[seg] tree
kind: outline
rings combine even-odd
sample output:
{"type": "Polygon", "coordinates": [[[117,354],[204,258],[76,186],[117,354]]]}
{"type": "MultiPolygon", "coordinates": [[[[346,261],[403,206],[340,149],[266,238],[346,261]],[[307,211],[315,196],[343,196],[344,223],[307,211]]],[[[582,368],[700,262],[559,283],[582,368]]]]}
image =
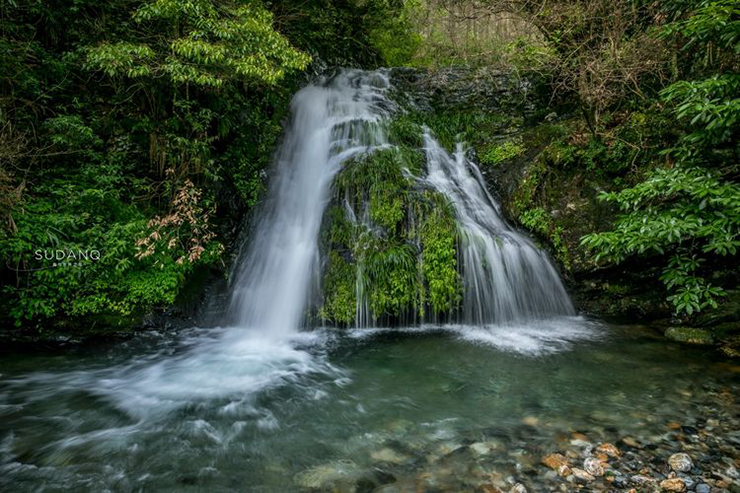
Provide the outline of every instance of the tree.
{"type": "Polygon", "coordinates": [[[676,145],[663,151],[669,165],[656,168],[642,183],[616,193],[604,193],[601,198],[617,204],[624,213],[616,222],[614,230],[585,236],[582,241],[584,245],[597,251],[600,257],[619,263],[629,256],[656,253],[669,258],[662,276],[677,314],[689,316],[707,307],[717,307],[717,299],[726,293],[706,279],[706,264],[715,257],[736,257],[740,248],[740,171],[738,167],[740,127],[740,6],[733,0],[701,1],[697,9],[685,18],[679,18],[666,27],[664,36],[683,40],[683,50],[699,60],[699,66],[693,70],[711,73],[706,79],[678,81],[662,90],[662,97],[677,119],[686,126],[676,145]],[[713,51],[713,60],[708,67],[703,55],[713,51]]]}

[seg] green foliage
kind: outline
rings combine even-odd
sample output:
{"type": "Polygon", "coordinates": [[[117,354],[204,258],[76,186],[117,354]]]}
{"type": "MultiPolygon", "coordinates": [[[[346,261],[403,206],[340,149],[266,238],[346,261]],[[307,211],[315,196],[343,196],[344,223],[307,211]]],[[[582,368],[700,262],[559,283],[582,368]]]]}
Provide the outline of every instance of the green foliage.
{"type": "MultiPolygon", "coordinates": [[[[428,307],[436,313],[452,313],[459,304],[462,290],[456,260],[457,229],[452,208],[439,193],[419,189],[403,170],[420,173],[422,153],[403,144],[395,148],[379,150],[346,163],[335,182],[335,201],[345,206],[331,206],[326,213],[323,244],[329,258],[323,281],[324,300],[318,314],[325,320],[343,325],[353,322],[359,304],[365,302],[375,320],[404,317],[413,313],[423,314],[428,307]],[[365,218],[362,211],[369,212],[365,218]]],[[[390,134],[399,136],[398,130],[403,128],[406,136],[401,140],[408,141],[413,128],[420,132],[419,125],[402,123],[390,134]]]]}
{"type": "Polygon", "coordinates": [[[499,144],[495,144],[488,147],[480,157],[480,161],[484,164],[492,166],[496,166],[506,161],[521,155],[525,151],[525,147],[521,143],[509,141],[499,144]]]}
{"type": "Polygon", "coordinates": [[[444,197],[434,194],[428,193],[427,198],[433,205],[421,226],[421,241],[422,249],[421,260],[423,273],[428,285],[428,297],[430,306],[435,313],[448,313],[454,311],[458,306],[462,298],[462,287],[460,278],[457,268],[457,227],[450,204],[446,203],[444,197]]]}
{"type": "MultiPolygon", "coordinates": [[[[90,174],[78,175],[78,184],[71,184],[59,179],[48,179],[46,187],[37,190],[37,196],[26,200],[22,212],[16,213],[17,234],[0,238],[0,247],[21,282],[6,285],[3,290],[6,299],[13,300],[8,313],[18,326],[54,318],[71,319],[88,316],[108,316],[129,317],[153,306],[163,306],[173,303],[187,276],[196,264],[213,262],[220,255],[220,245],[210,238],[201,244],[198,259],[177,263],[176,258],[189,254],[181,242],[188,243],[188,235],[170,249],[153,251],[149,258],[137,258],[137,243],[145,234],[147,220],[136,207],[125,202],[115,188],[105,185],[120,182],[111,176],[103,177],[98,175],[93,182],[90,174]],[[71,252],[78,258],[54,260],[45,258],[60,251],[66,256],[71,252]],[[85,252],[88,258],[79,259],[79,252],[85,252]],[[97,255],[91,251],[99,251],[99,259],[91,258],[97,255]]],[[[115,166],[108,166],[108,173],[119,171],[115,166]]]]}
{"type": "MultiPolygon", "coordinates": [[[[520,121],[515,117],[508,116],[502,112],[495,112],[478,109],[458,109],[427,113],[415,111],[411,111],[398,117],[390,126],[390,139],[410,147],[421,145],[422,127],[428,127],[443,147],[450,150],[454,150],[458,142],[465,142],[479,148],[490,146],[492,138],[504,132],[509,127],[516,124],[520,121]]],[[[512,151],[510,146],[507,150],[512,151]]]]}
{"type": "Polygon", "coordinates": [[[421,0],[404,0],[400,2],[400,7],[393,8],[390,1],[386,0],[384,11],[389,12],[396,10],[394,14],[378,20],[377,26],[371,31],[369,35],[372,46],[376,48],[386,65],[393,67],[412,65],[414,61],[414,57],[418,51],[423,41],[422,36],[413,30],[413,22],[412,18],[421,5],[421,0]]]}
{"type": "Polygon", "coordinates": [[[545,210],[540,207],[536,207],[523,211],[519,217],[519,221],[525,228],[543,235],[549,233],[552,224],[552,220],[549,214],[545,210]]]}
{"type": "MultiPolygon", "coordinates": [[[[386,43],[388,49],[404,27],[397,15],[403,6],[381,0],[333,2],[323,0],[267,2],[256,0],[115,0],[108,2],[78,0],[58,2],[4,2],[0,21],[0,209],[0,245],[2,258],[0,314],[25,327],[43,328],[105,325],[131,320],[150,309],[169,306],[206,266],[222,267],[221,254],[239,219],[262,198],[267,166],[282,130],[293,92],[306,81],[302,73],[313,56],[319,62],[372,65],[384,62],[372,38],[386,43]],[[101,260],[57,268],[33,256],[38,249],[101,250],[101,260]]],[[[378,191],[374,217],[386,225],[399,220],[397,198],[378,191]]],[[[418,166],[418,155],[407,153],[410,166],[418,166]]]]}
{"type": "MultiPolygon", "coordinates": [[[[623,212],[612,231],[588,235],[582,241],[584,245],[597,251],[598,255],[618,263],[630,255],[651,253],[670,256],[661,278],[671,294],[667,299],[673,303],[677,314],[690,316],[703,309],[717,306],[716,299],[724,295],[724,291],[706,280],[708,269],[702,266],[710,259],[721,257],[736,257],[740,246],[740,186],[732,178],[736,173],[738,122],[740,118],[740,75],[736,72],[713,75],[705,79],[676,82],[662,91],[663,100],[672,106],[673,113],[687,128],[675,145],[663,153],[676,159],[674,166],[657,168],[641,183],[622,191],[602,194],[602,199],[617,204],[623,212]]],[[[688,38],[683,49],[695,48],[697,44],[714,42],[724,48],[740,54],[740,24],[736,2],[704,2],[688,19],[675,22],[666,29],[669,34],[679,33],[688,38]]]]}
{"type": "Polygon", "coordinates": [[[106,42],[87,49],[86,54],[88,67],[103,71],[110,77],[123,76],[131,78],[146,77],[167,78],[173,83],[217,87],[234,80],[256,81],[273,85],[280,81],[287,71],[303,70],[310,60],[308,56],[290,46],[290,42],[272,28],[272,14],[257,2],[215,2],[211,0],[149,0],[135,10],[132,17],[137,28],[134,37],[136,41],[106,42]]]}
{"type": "Polygon", "coordinates": [[[380,242],[375,249],[366,252],[367,258],[361,260],[366,265],[365,272],[365,288],[369,295],[370,307],[373,314],[379,314],[399,316],[412,310],[420,308],[420,287],[417,282],[416,261],[416,256],[412,245],[406,243],[380,242]]]}
{"type": "Polygon", "coordinates": [[[321,318],[345,325],[349,325],[355,320],[356,308],[356,278],[355,267],[344,259],[338,252],[333,250],[329,254],[329,258],[325,276],[323,289],[326,294],[323,306],[320,313],[321,318]]]}

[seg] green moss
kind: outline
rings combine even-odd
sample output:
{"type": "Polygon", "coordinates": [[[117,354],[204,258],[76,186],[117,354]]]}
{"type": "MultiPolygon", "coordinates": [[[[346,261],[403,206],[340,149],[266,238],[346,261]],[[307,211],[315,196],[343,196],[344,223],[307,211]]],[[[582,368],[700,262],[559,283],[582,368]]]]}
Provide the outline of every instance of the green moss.
{"type": "Polygon", "coordinates": [[[521,125],[521,119],[500,113],[476,109],[462,109],[434,112],[428,112],[410,111],[399,116],[389,127],[389,138],[393,143],[414,148],[422,147],[421,135],[423,126],[428,127],[443,147],[450,150],[454,149],[458,141],[463,141],[477,148],[481,149],[491,144],[493,138],[509,131],[514,127],[521,125]]]}
{"type": "Polygon", "coordinates": [[[535,197],[543,177],[547,174],[547,169],[543,161],[538,160],[526,170],[524,178],[519,183],[518,187],[513,194],[513,213],[521,217],[527,210],[535,207],[535,197]]]}
{"type": "Polygon", "coordinates": [[[462,298],[462,287],[460,278],[457,268],[457,228],[451,208],[443,196],[427,191],[427,198],[432,200],[434,205],[424,219],[420,231],[422,250],[421,258],[423,275],[428,288],[428,302],[435,313],[450,312],[457,308],[462,298]]]}
{"type": "Polygon", "coordinates": [[[415,114],[402,114],[392,120],[388,126],[388,136],[390,141],[397,145],[409,148],[421,148],[423,144],[422,133],[422,128],[419,122],[419,117],[415,114]]]}
{"type": "Polygon", "coordinates": [[[331,250],[324,278],[324,289],[325,297],[323,306],[319,315],[325,320],[344,325],[349,325],[354,321],[356,309],[356,270],[355,266],[343,258],[339,252],[331,250]]]}
{"type": "Polygon", "coordinates": [[[384,315],[399,316],[418,308],[421,297],[416,272],[416,252],[411,244],[385,244],[369,255],[366,264],[366,287],[369,297],[371,311],[377,316],[384,315]]]}
{"type": "Polygon", "coordinates": [[[691,344],[708,345],[713,343],[713,338],[711,332],[703,329],[684,327],[671,327],[666,330],[665,335],[668,338],[672,340],[691,344]]]}
{"type": "Polygon", "coordinates": [[[481,163],[492,166],[496,166],[506,161],[514,158],[524,153],[525,148],[522,144],[517,142],[508,141],[501,144],[491,144],[480,156],[481,163]]]}
{"type": "Polygon", "coordinates": [[[552,243],[555,250],[556,257],[567,270],[571,270],[571,262],[569,250],[563,236],[563,226],[557,226],[550,237],[552,243]]]}

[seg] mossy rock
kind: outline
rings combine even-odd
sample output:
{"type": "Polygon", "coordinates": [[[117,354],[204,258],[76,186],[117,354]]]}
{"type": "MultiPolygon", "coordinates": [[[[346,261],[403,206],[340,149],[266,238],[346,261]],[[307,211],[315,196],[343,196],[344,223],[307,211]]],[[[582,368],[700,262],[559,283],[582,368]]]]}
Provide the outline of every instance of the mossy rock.
{"type": "Polygon", "coordinates": [[[720,349],[722,353],[729,357],[736,358],[740,358],[740,336],[735,336],[727,340],[726,340],[720,349]]]}
{"type": "Polygon", "coordinates": [[[704,345],[712,345],[714,341],[711,331],[697,328],[685,327],[671,327],[666,330],[664,335],[669,339],[679,342],[691,344],[704,345]]]}

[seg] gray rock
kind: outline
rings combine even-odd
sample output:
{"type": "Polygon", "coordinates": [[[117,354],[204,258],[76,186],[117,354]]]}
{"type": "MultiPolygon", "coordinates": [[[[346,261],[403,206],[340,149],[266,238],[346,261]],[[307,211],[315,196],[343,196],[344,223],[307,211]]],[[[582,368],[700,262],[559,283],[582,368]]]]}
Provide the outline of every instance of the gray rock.
{"type": "Polygon", "coordinates": [[[684,453],[675,453],[668,459],[668,463],[672,470],[679,472],[690,472],[693,468],[693,463],[689,455],[684,453]]]}
{"type": "Polygon", "coordinates": [[[584,460],[584,468],[586,472],[594,476],[602,476],[604,473],[604,468],[602,462],[596,458],[590,457],[584,460]]]}
{"type": "Polygon", "coordinates": [[[696,486],[694,491],[697,493],[710,493],[711,489],[712,488],[708,485],[704,483],[701,483],[696,486]]]}
{"type": "Polygon", "coordinates": [[[527,490],[525,486],[520,483],[516,483],[509,491],[509,493],[527,493],[527,490]]]}
{"type": "Polygon", "coordinates": [[[633,475],[630,479],[631,483],[641,486],[644,485],[653,484],[657,482],[655,479],[642,475],[633,475]]]}
{"type": "Polygon", "coordinates": [[[577,468],[573,468],[572,473],[576,480],[583,482],[590,482],[595,480],[595,477],[591,474],[581,469],[577,468]]]}

